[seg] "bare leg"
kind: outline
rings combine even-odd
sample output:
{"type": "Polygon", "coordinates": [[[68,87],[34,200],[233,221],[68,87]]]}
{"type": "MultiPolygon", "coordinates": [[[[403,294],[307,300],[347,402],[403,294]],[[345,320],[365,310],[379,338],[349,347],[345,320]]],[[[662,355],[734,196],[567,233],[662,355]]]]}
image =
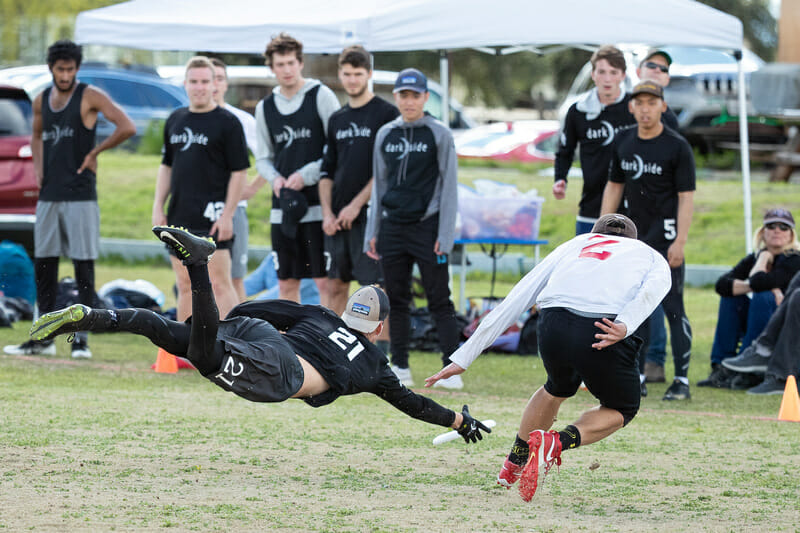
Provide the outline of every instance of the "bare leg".
{"type": "Polygon", "coordinates": [[[596,442],[610,435],[623,427],[624,421],[623,416],[619,411],[602,406],[598,406],[589,410],[585,411],[573,425],[580,431],[580,442],[582,446],[596,442]]]}
{"type": "Polygon", "coordinates": [[[328,308],[335,312],[337,315],[341,315],[345,310],[350,288],[350,282],[346,282],[339,279],[328,279],[328,308]]]}
{"type": "Polygon", "coordinates": [[[312,278],[317,286],[320,296],[320,304],[325,307],[329,307],[328,281],[329,281],[327,277],[322,277],[318,278],[312,278]]]}
{"type": "Polygon", "coordinates": [[[555,421],[560,406],[567,398],[562,398],[551,395],[542,386],[533,395],[524,409],[518,433],[518,435],[522,440],[527,441],[531,432],[536,429],[548,430],[555,421]]]}
{"type": "Polygon", "coordinates": [[[208,270],[213,289],[213,293],[219,310],[219,315],[223,317],[227,316],[228,312],[239,303],[238,297],[231,280],[231,256],[229,250],[218,250],[210,259],[208,263],[208,270]]]}
{"type": "Polygon", "coordinates": [[[170,254],[170,259],[173,271],[176,277],[177,297],[177,303],[176,307],[177,315],[176,317],[178,321],[185,321],[191,314],[191,289],[189,277],[185,268],[179,259],[170,254]]]}
{"type": "Polygon", "coordinates": [[[278,281],[279,289],[279,295],[280,299],[289,300],[300,303],[300,279],[291,279],[280,280],[278,281]]]}

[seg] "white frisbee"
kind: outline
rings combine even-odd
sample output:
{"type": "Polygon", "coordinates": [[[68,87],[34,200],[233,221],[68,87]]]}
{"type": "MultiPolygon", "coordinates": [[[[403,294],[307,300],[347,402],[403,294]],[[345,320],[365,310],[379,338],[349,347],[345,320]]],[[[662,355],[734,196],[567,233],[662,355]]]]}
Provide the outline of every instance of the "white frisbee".
{"type": "MultiPolygon", "coordinates": [[[[439,435],[433,439],[433,444],[437,445],[452,441],[461,437],[457,431],[453,430],[439,435]]],[[[496,422],[493,420],[485,420],[481,422],[487,427],[491,429],[496,426],[496,422]]]]}

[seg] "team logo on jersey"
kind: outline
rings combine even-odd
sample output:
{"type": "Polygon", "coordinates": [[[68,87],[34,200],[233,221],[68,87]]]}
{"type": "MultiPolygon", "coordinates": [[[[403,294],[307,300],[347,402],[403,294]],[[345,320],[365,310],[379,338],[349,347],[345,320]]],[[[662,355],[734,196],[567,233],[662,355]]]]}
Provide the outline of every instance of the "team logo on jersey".
{"type": "Polygon", "coordinates": [[[651,175],[663,175],[663,169],[658,163],[645,163],[639,155],[635,154],[633,156],[633,160],[623,159],[620,164],[623,171],[629,172],[633,172],[632,180],[638,180],[645,172],[651,175]]]}
{"type": "Polygon", "coordinates": [[[185,151],[189,149],[193,143],[205,146],[208,144],[208,137],[201,133],[194,133],[189,127],[184,127],[184,131],[181,133],[172,133],[170,137],[170,144],[184,144],[179,151],[185,151]]]}
{"type": "Polygon", "coordinates": [[[600,128],[587,128],[586,137],[589,140],[595,140],[604,139],[601,145],[606,146],[613,142],[615,135],[615,128],[607,121],[600,121],[600,128]]]}
{"type": "Polygon", "coordinates": [[[57,125],[54,125],[52,130],[42,132],[42,141],[45,142],[53,141],[53,145],[55,145],[63,138],[70,138],[74,136],[74,128],[67,126],[63,128],[57,125]]]}
{"type": "Polygon", "coordinates": [[[295,130],[290,125],[284,125],[283,130],[275,136],[276,144],[281,143],[285,143],[284,148],[289,148],[296,139],[310,139],[312,135],[311,129],[306,127],[301,127],[295,130]]]}
{"type": "Polygon", "coordinates": [[[349,127],[344,129],[340,129],[336,131],[335,138],[338,140],[360,138],[369,138],[371,135],[371,128],[365,126],[361,127],[352,121],[349,127]]]}
{"type": "Polygon", "coordinates": [[[424,153],[428,151],[428,147],[427,143],[421,142],[415,142],[413,143],[401,136],[398,143],[393,143],[389,142],[384,145],[384,151],[387,153],[398,153],[396,159],[404,159],[410,152],[424,153]]]}

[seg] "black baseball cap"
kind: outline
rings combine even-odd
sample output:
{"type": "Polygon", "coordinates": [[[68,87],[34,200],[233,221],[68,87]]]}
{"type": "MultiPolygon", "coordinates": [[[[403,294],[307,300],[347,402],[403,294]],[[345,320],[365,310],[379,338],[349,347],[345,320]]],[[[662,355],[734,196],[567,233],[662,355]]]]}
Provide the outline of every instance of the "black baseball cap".
{"type": "Polygon", "coordinates": [[[662,86],[654,82],[645,80],[639,83],[634,87],[631,93],[631,97],[634,98],[641,94],[649,94],[657,97],[663,100],[663,90],[662,86]]]}
{"type": "Polygon", "coordinates": [[[665,51],[661,49],[651,48],[647,52],[644,58],[640,61],[640,66],[646,61],[650,59],[656,55],[661,55],[667,61],[667,65],[671,67],[672,61],[673,63],[671,56],[665,51]]]}
{"type": "Polygon", "coordinates": [[[379,287],[373,285],[360,288],[348,299],[345,310],[341,317],[345,324],[350,328],[363,333],[372,333],[384,319],[388,316],[390,307],[389,301],[385,292],[379,287]]]}
{"type": "Polygon", "coordinates": [[[627,237],[633,239],[637,239],[638,234],[637,229],[633,221],[626,216],[616,213],[602,215],[595,223],[592,229],[592,233],[598,233],[607,235],[611,235],[627,237]]]}
{"type": "Polygon", "coordinates": [[[308,201],[303,193],[294,189],[285,187],[280,189],[279,203],[282,214],[281,230],[286,237],[292,239],[296,238],[297,228],[300,221],[308,210],[308,201]]]}
{"type": "Polygon", "coordinates": [[[408,68],[403,70],[398,74],[393,91],[395,93],[405,90],[411,90],[420,93],[424,93],[428,91],[427,86],[427,78],[422,72],[414,68],[408,68]]]}

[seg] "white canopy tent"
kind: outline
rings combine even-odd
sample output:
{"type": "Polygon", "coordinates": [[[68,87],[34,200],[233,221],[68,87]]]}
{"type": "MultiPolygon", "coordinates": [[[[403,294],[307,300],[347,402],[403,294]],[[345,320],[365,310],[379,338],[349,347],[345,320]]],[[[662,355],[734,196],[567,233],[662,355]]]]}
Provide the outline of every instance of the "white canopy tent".
{"type": "MultiPolygon", "coordinates": [[[[284,30],[302,41],[306,53],[338,53],[345,45],[362,44],[370,51],[445,50],[468,48],[502,54],[552,45],[586,46],[607,43],[639,43],[706,47],[727,50],[734,54],[739,65],[738,87],[746,87],[741,60],[743,29],[739,19],[692,0],[662,0],[656,5],[638,0],[561,0],[502,0],[492,3],[481,0],[375,0],[297,0],[290,2],[263,0],[234,0],[224,3],[208,0],[133,0],[123,3],[79,13],[74,37],[78,42],[154,50],[211,50],[222,53],[262,53],[270,37],[284,30]]],[[[740,125],[746,248],[752,250],[752,234],[748,137],[746,119],[740,125]]],[[[441,54],[441,79],[446,99],[448,66],[446,55],[441,54]]],[[[739,90],[739,116],[746,117],[746,94],[739,90]]],[[[449,109],[445,99],[442,109],[449,109]]]]}

